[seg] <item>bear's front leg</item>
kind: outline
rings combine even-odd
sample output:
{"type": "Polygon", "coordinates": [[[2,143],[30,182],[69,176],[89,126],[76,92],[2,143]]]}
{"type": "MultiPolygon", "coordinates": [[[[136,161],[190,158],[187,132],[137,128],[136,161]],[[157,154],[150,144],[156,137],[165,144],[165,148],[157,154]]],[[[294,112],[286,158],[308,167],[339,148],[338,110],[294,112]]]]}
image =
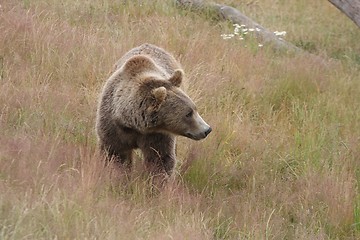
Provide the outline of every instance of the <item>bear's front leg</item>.
{"type": "Polygon", "coordinates": [[[126,172],[130,172],[132,167],[133,151],[131,150],[123,150],[110,145],[110,146],[101,145],[101,150],[106,153],[107,159],[115,164],[120,167],[125,168],[126,172]]]}
{"type": "Polygon", "coordinates": [[[126,150],[128,151],[123,151],[123,152],[119,154],[120,162],[121,165],[129,172],[131,171],[132,167],[133,151],[131,150],[126,150]]]}
{"type": "Polygon", "coordinates": [[[139,146],[143,153],[146,166],[147,169],[153,177],[159,177],[164,180],[169,177],[172,173],[175,166],[176,159],[175,156],[175,137],[169,135],[157,133],[149,134],[144,136],[139,144],[139,146]]]}

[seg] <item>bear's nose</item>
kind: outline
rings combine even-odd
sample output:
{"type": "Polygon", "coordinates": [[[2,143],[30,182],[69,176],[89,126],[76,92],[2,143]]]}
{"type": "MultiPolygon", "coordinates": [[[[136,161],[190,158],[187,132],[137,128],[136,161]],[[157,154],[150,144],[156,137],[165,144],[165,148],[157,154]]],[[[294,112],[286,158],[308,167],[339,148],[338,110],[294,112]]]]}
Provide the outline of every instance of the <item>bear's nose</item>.
{"type": "Polygon", "coordinates": [[[212,128],[210,127],[206,130],[205,135],[206,137],[209,133],[210,135],[210,133],[212,130],[212,128]]]}

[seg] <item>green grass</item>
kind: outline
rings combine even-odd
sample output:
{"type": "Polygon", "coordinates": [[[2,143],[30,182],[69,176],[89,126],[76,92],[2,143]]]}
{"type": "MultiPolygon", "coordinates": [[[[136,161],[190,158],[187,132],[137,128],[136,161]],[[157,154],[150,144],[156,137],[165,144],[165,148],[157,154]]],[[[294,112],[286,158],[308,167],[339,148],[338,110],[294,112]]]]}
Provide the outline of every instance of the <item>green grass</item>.
{"type": "Polygon", "coordinates": [[[37,0],[33,1],[2,1],[0,12],[0,239],[355,239],[360,238],[359,176],[360,148],[360,77],[359,44],[360,30],[328,2],[303,0],[299,1],[253,1],[240,3],[231,0],[223,2],[239,9],[271,31],[287,31],[285,39],[312,54],[275,52],[267,45],[259,48],[255,38],[224,40],[220,34],[233,32],[232,24],[217,21],[211,12],[201,15],[176,8],[172,1],[54,1],[37,0]],[[94,125],[98,95],[114,64],[126,51],[145,42],[156,44],[168,50],[182,63],[187,77],[188,93],[196,102],[200,112],[214,130],[207,139],[197,142],[179,137],[177,151],[178,163],[172,180],[163,191],[153,194],[141,160],[141,153],[137,155],[130,181],[125,181],[123,174],[110,166],[105,166],[97,149],[94,125]]]}

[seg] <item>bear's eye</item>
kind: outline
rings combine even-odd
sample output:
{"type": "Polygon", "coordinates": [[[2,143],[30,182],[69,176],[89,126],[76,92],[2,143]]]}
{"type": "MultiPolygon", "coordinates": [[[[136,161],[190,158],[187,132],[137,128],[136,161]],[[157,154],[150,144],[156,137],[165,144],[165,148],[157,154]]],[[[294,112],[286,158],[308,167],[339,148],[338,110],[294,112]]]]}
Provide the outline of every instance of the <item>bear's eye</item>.
{"type": "Polygon", "coordinates": [[[190,110],[186,115],[187,118],[190,118],[192,116],[193,112],[193,110],[190,110]]]}

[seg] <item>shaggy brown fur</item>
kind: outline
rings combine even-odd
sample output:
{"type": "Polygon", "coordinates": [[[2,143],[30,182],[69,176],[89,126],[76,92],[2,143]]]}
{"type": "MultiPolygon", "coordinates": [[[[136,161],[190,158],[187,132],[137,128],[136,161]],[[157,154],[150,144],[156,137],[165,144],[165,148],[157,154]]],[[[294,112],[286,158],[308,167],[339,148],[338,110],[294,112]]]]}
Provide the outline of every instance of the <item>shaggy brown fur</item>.
{"type": "Polygon", "coordinates": [[[144,44],[129,51],[117,62],[115,71],[105,84],[99,100],[96,123],[96,130],[101,149],[106,153],[108,157],[131,168],[133,150],[137,148],[141,149],[147,167],[151,173],[171,175],[175,164],[175,135],[181,135],[196,140],[204,139],[211,131],[211,127],[197,113],[195,105],[185,92],[180,88],[184,75],[180,65],[171,55],[161,48],[148,44],[144,44]]]}

